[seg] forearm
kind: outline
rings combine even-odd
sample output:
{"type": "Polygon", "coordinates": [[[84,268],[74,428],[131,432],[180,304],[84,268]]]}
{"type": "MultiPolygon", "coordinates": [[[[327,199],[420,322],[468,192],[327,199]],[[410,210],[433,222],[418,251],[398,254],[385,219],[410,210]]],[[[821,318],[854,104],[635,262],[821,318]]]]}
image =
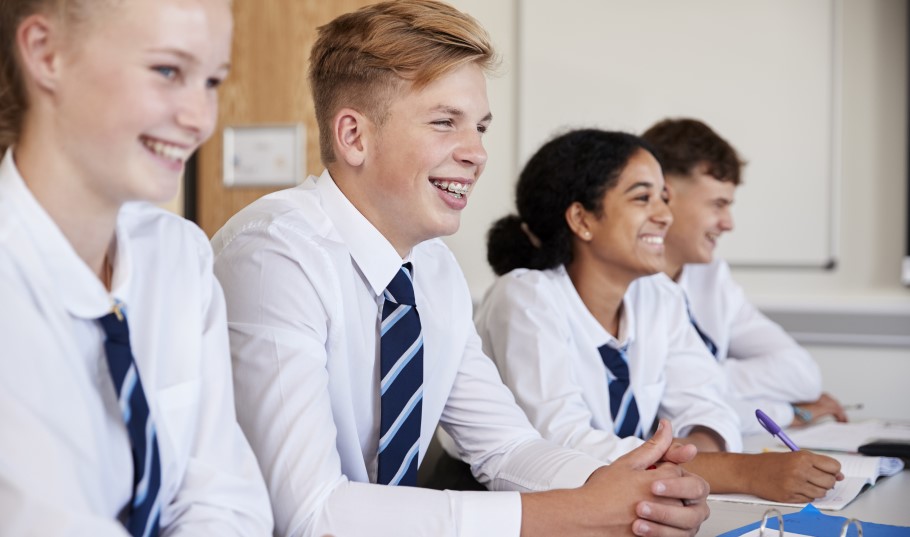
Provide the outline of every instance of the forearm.
{"type": "Polygon", "coordinates": [[[749,484],[753,481],[748,474],[749,456],[737,453],[715,452],[704,452],[700,451],[692,461],[682,465],[687,471],[699,475],[709,483],[711,494],[742,493],[754,493],[749,488],[749,484]]]}

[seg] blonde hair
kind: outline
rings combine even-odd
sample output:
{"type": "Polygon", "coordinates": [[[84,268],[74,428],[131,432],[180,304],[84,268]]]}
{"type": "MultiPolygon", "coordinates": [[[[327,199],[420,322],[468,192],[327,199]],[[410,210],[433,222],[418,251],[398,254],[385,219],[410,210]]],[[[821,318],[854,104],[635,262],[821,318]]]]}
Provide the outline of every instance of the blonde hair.
{"type": "Polygon", "coordinates": [[[309,77],[320,134],[321,159],[325,165],[334,161],[331,120],[339,109],[349,106],[364,114],[379,126],[385,121],[392,98],[402,89],[404,82],[409,82],[412,89],[420,89],[449,71],[468,63],[475,63],[488,73],[495,67],[497,59],[488,34],[475,19],[444,3],[433,0],[401,0],[374,4],[341,16],[318,29],[318,36],[310,55],[309,77]]]}
{"type": "MultiPolygon", "coordinates": [[[[16,34],[21,23],[28,17],[37,13],[54,14],[69,27],[75,27],[88,20],[91,7],[102,2],[101,0],[0,0],[0,156],[9,147],[17,142],[21,133],[23,117],[28,107],[28,102],[16,40],[16,34]]],[[[112,7],[120,0],[103,0],[105,7],[112,7]]]]}

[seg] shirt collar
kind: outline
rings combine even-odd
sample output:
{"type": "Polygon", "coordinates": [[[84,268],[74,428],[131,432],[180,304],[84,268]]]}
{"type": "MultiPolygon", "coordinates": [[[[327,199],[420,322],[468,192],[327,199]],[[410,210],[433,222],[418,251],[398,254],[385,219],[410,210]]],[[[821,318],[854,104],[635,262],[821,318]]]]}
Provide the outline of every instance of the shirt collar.
{"type": "Polygon", "coordinates": [[[380,296],[404,262],[390,242],[368,221],[340,190],[326,169],[315,182],[328,216],[332,221],[336,230],[347,247],[354,261],[366,279],[376,296],[380,296]]]}
{"type": "Polygon", "coordinates": [[[37,267],[28,267],[29,270],[39,270],[45,273],[55,294],[70,314],[82,318],[99,318],[110,311],[113,298],[125,303],[131,277],[132,263],[129,245],[124,239],[125,235],[118,218],[115,243],[113,292],[109,294],[99,279],[75,251],[69,241],[27,187],[14,161],[12,148],[9,148],[0,165],[0,196],[7,197],[11,200],[10,206],[18,212],[18,219],[38,254],[37,267]]]}
{"type": "Polygon", "coordinates": [[[579,320],[585,333],[591,334],[592,338],[596,341],[598,347],[608,343],[613,348],[628,347],[634,339],[635,329],[635,317],[633,313],[631,304],[627,296],[624,297],[620,317],[618,338],[609,333],[591,313],[579,295],[564,266],[560,266],[557,270],[560,274],[565,293],[575,310],[579,312],[579,320]]]}

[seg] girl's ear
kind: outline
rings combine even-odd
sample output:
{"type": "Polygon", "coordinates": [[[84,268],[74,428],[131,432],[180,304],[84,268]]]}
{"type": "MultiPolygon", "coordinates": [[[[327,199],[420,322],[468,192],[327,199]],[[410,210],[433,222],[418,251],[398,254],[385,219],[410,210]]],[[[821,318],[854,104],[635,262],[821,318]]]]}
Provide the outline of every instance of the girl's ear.
{"type": "Polygon", "coordinates": [[[592,235],[589,224],[590,218],[592,217],[591,213],[584,208],[581,203],[576,201],[571,204],[565,211],[565,218],[569,227],[575,235],[583,241],[587,241],[591,239],[592,235]]]}
{"type": "Polygon", "coordinates": [[[22,66],[24,82],[26,86],[33,85],[44,91],[54,91],[57,86],[60,67],[60,60],[61,28],[57,21],[45,14],[35,13],[24,19],[17,28],[16,35],[16,48],[19,53],[22,66]]]}

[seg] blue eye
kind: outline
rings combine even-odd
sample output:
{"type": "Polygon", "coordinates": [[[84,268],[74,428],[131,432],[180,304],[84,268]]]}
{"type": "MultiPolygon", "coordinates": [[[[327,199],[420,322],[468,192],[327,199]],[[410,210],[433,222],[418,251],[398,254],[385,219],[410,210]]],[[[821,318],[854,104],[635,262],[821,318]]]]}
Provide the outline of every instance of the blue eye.
{"type": "Polygon", "coordinates": [[[152,70],[160,74],[164,77],[170,80],[176,78],[180,71],[176,67],[168,66],[153,66],[152,70]]]}
{"type": "Polygon", "coordinates": [[[216,78],[209,78],[206,82],[206,88],[209,89],[216,89],[222,84],[223,80],[224,79],[216,78]]]}

